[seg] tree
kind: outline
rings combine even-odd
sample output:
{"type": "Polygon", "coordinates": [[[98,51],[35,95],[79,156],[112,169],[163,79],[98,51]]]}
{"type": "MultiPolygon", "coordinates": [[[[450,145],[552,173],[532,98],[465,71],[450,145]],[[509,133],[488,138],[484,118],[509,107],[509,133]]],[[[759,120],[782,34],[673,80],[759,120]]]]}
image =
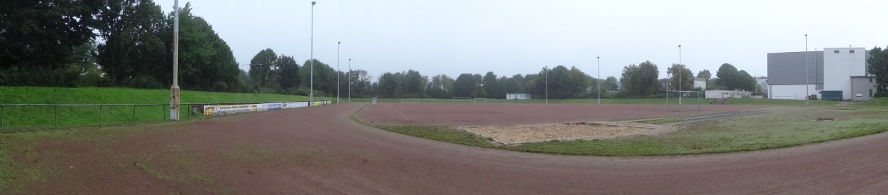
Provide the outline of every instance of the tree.
{"type": "Polygon", "coordinates": [[[716,88],[719,88],[729,90],[736,90],[755,91],[755,79],[745,71],[739,71],[732,65],[728,63],[724,63],[719,69],[717,73],[718,78],[716,82],[716,88]]]}
{"type": "Polygon", "coordinates": [[[617,80],[615,77],[611,76],[608,76],[604,84],[604,88],[605,90],[614,91],[618,89],[617,80]]]}
{"type": "Polygon", "coordinates": [[[254,93],[258,91],[253,90],[252,86],[254,86],[250,77],[247,72],[243,70],[239,70],[238,77],[239,82],[242,84],[242,89],[239,90],[242,92],[252,92],[254,93]]]}
{"type": "Polygon", "coordinates": [[[707,80],[711,79],[711,74],[709,70],[703,69],[705,70],[703,70],[699,72],[698,71],[697,78],[702,78],[707,80]]]}
{"type": "MultiPolygon", "coordinates": [[[[252,82],[255,86],[250,86],[257,90],[261,88],[265,88],[269,87],[268,84],[277,82],[277,77],[281,74],[275,74],[277,68],[278,62],[277,64],[278,56],[271,48],[262,50],[258,53],[251,59],[250,64],[249,74],[252,82]]],[[[292,63],[295,64],[295,59],[292,63]]]]}
{"type": "Polygon", "coordinates": [[[736,89],[738,89],[746,91],[755,91],[756,81],[755,83],[755,78],[749,74],[744,70],[740,70],[738,74],[737,83],[735,84],[736,89]]]}
{"type": "Polygon", "coordinates": [[[94,16],[99,13],[103,6],[100,1],[58,0],[54,1],[6,0],[0,8],[0,85],[72,86],[76,84],[77,72],[69,66],[74,47],[85,44],[95,38],[91,26],[95,25],[94,16]]]}
{"type": "Polygon", "coordinates": [[[454,80],[451,78],[443,74],[437,75],[432,77],[431,81],[429,82],[427,90],[428,90],[428,95],[433,98],[449,98],[453,97],[453,88],[454,80]]]}
{"type": "Polygon", "coordinates": [[[104,76],[105,74],[97,63],[97,48],[96,42],[91,41],[74,48],[74,53],[69,61],[79,72],[79,78],[76,86],[80,87],[101,86],[109,86],[110,84],[109,80],[104,76]]]}
{"type": "Polygon", "coordinates": [[[486,94],[486,98],[495,98],[499,97],[504,98],[505,96],[505,92],[500,92],[502,91],[502,87],[496,75],[491,71],[488,71],[483,77],[481,83],[482,83],[482,87],[486,94]]]}
{"type": "Polygon", "coordinates": [[[400,92],[398,81],[392,73],[387,72],[380,76],[378,83],[378,92],[380,97],[396,98],[397,96],[400,92]]]}
{"type": "Polygon", "coordinates": [[[406,72],[400,74],[403,75],[402,82],[398,82],[403,86],[399,87],[403,90],[405,97],[423,97],[425,94],[425,88],[428,82],[428,78],[422,75],[417,71],[411,69],[406,72]]]}
{"type": "Polygon", "coordinates": [[[545,98],[547,91],[547,79],[548,81],[548,98],[580,98],[584,97],[586,90],[589,85],[589,79],[590,77],[575,67],[568,69],[562,65],[558,65],[548,71],[548,80],[546,74],[547,69],[543,69],[537,76],[533,76],[533,93],[540,97],[545,98]]]}
{"type": "MultiPolygon", "coordinates": [[[[238,78],[240,70],[228,44],[218,36],[208,22],[201,17],[192,15],[190,3],[187,3],[179,12],[180,27],[179,38],[179,84],[182,89],[195,90],[218,91],[237,91],[245,88],[238,78]]],[[[164,40],[169,40],[166,51],[172,51],[172,34],[171,27],[166,27],[167,31],[160,33],[171,38],[164,38],[164,40]]],[[[172,73],[172,59],[168,59],[168,64],[160,67],[161,71],[156,72],[172,73]]],[[[165,23],[169,25],[173,25],[173,19],[172,14],[168,15],[165,23]]]]}
{"type": "Polygon", "coordinates": [[[866,71],[875,76],[877,88],[875,96],[877,97],[888,96],[888,51],[881,49],[883,48],[875,47],[870,51],[871,58],[867,59],[868,66],[866,71]]]}
{"type": "MultiPolygon", "coordinates": [[[[375,89],[373,84],[374,83],[370,81],[372,78],[367,72],[366,70],[359,69],[353,70],[348,74],[351,79],[352,84],[351,89],[352,89],[351,94],[354,97],[368,97],[372,96],[375,89]]],[[[345,88],[348,90],[348,87],[345,88]]],[[[348,82],[348,80],[345,81],[348,82]]]]}
{"type": "MultiPolygon", "coordinates": [[[[555,98],[583,98],[586,93],[586,90],[596,82],[591,77],[580,70],[573,65],[565,74],[563,78],[557,79],[559,87],[559,92],[555,98]]],[[[560,66],[561,68],[557,67],[553,70],[559,70],[562,68],[567,71],[566,67],[560,66]]]]}
{"type": "Polygon", "coordinates": [[[98,62],[103,68],[112,82],[119,85],[143,88],[163,88],[171,84],[172,58],[168,56],[167,49],[172,47],[172,36],[164,35],[172,30],[166,31],[169,27],[159,6],[150,0],[107,0],[107,6],[98,17],[102,24],[97,26],[97,30],[105,42],[98,45],[98,62]],[[158,66],[158,64],[171,65],[169,66],[158,66]]]}
{"type": "Polygon", "coordinates": [[[336,73],[330,66],[315,59],[314,58],[313,69],[311,63],[313,61],[306,60],[303,64],[299,71],[301,80],[301,87],[308,91],[311,87],[313,78],[313,85],[315,92],[315,96],[325,96],[328,94],[335,94],[336,90],[336,84],[335,86],[336,78],[335,79],[336,73]],[[319,91],[322,93],[317,93],[319,91]]]}
{"type": "Polygon", "coordinates": [[[525,78],[520,74],[516,74],[509,78],[508,78],[503,82],[501,82],[502,85],[505,93],[524,93],[528,92],[524,82],[525,78]]]}
{"type": "Polygon", "coordinates": [[[736,80],[738,72],[736,68],[732,65],[728,63],[723,63],[720,67],[716,74],[718,78],[716,85],[721,86],[727,87],[729,89],[733,89],[734,85],[734,81],[736,80]]]}
{"type": "Polygon", "coordinates": [[[684,65],[678,64],[674,64],[668,68],[667,72],[670,76],[671,87],[670,90],[682,90],[686,91],[694,89],[693,83],[694,85],[694,76],[692,72],[684,65]],[[679,86],[679,82],[681,82],[681,86],[679,86]],[[679,81],[680,78],[683,81],[679,81]],[[681,87],[681,89],[678,88],[681,87]]]}
{"type": "Polygon", "coordinates": [[[277,67],[277,78],[281,89],[287,91],[300,85],[301,78],[300,80],[299,66],[296,61],[292,56],[287,56],[281,55],[275,62],[275,67],[277,67]]]}
{"type": "Polygon", "coordinates": [[[454,91],[453,95],[456,97],[476,97],[478,96],[473,96],[473,92],[478,91],[481,87],[477,84],[480,82],[476,80],[474,75],[468,73],[464,73],[457,77],[457,78],[454,82],[454,91]]]}
{"type": "Polygon", "coordinates": [[[638,96],[642,97],[646,96],[650,96],[658,93],[660,86],[658,79],[659,73],[656,65],[649,61],[646,61],[636,66],[635,64],[624,67],[621,80],[620,81],[622,84],[624,93],[631,96],[638,96]]]}

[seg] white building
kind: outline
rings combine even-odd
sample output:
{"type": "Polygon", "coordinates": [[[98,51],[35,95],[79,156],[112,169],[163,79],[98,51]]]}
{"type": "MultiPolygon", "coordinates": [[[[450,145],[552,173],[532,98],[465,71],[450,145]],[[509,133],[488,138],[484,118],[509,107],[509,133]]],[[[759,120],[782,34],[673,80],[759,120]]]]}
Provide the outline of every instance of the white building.
{"type": "Polygon", "coordinates": [[[768,53],[768,69],[767,90],[769,99],[797,99],[804,100],[806,96],[815,96],[819,99],[824,99],[820,91],[842,91],[842,100],[852,100],[852,77],[866,76],[866,60],[868,56],[868,51],[861,47],[850,47],[846,48],[825,48],[821,51],[774,53],[768,53]]]}
{"type": "Polygon", "coordinates": [[[529,93],[507,93],[505,99],[509,99],[526,100],[531,99],[531,94],[529,93]]]}
{"type": "Polygon", "coordinates": [[[705,90],[707,86],[707,82],[705,78],[695,78],[694,81],[694,90],[698,89],[697,88],[705,90]]]}
{"type": "Polygon", "coordinates": [[[768,91],[769,87],[767,83],[767,77],[757,77],[756,79],[755,77],[757,87],[760,87],[762,91],[764,94],[768,94],[768,91]]]}
{"type": "Polygon", "coordinates": [[[741,91],[721,90],[706,90],[705,93],[705,98],[748,98],[752,97],[751,92],[747,91],[741,91]]]}
{"type": "Polygon", "coordinates": [[[866,49],[861,47],[858,48],[824,48],[823,54],[824,66],[824,72],[829,74],[823,74],[824,81],[822,90],[829,91],[842,91],[842,100],[852,100],[852,87],[851,76],[863,76],[867,75],[866,70],[866,49]]]}

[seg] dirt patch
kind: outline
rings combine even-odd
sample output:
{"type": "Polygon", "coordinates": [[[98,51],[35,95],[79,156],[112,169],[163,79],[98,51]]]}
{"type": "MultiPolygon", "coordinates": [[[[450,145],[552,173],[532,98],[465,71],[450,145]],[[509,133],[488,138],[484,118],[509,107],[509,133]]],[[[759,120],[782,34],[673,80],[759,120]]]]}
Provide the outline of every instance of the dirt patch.
{"type": "Polygon", "coordinates": [[[464,126],[459,128],[494,140],[504,144],[516,144],[548,141],[557,140],[578,140],[609,139],[628,136],[639,135],[653,135],[676,130],[677,128],[673,126],[663,126],[646,124],[629,122],[613,121],[596,121],[592,122],[559,123],[520,125],[480,126],[464,126]]]}

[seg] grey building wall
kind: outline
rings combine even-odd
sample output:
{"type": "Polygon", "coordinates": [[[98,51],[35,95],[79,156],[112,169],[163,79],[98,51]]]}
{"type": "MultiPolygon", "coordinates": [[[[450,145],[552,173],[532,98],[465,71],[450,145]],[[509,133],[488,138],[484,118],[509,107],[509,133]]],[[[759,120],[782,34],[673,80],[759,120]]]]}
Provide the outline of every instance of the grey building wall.
{"type": "Polygon", "coordinates": [[[808,72],[808,83],[822,86],[823,82],[823,51],[810,51],[806,52],[796,52],[774,53],[767,53],[768,73],[768,78],[767,83],[770,85],[802,85],[806,84],[806,56],[807,58],[807,63],[809,67],[808,72]]]}
{"type": "Polygon", "coordinates": [[[874,76],[851,76],[852,89],[851,93],[853,101],[861,101],[871,99],[873,95],[875,95],[877,87],[874,76]],[[856,96],[857,93],[861,93],[861,97],[856,96]]]}

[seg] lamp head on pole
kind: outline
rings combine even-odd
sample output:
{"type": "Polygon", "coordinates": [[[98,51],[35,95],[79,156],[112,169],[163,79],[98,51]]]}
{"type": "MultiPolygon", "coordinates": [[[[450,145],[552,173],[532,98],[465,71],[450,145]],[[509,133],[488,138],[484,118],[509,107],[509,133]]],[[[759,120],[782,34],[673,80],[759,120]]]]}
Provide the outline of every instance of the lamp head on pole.
{"type": "Polygon", "coordinates": [[[310,2],[312,3],[312,7],[313,6],[317,3],[314,1],[310,2]]]}
{"type": "Polygon", "coordinates": [[[341,42],[338,42],[338,44],[341,44],[341,42]]]}
{"type": "Polygon", "coordinates": [[[679,49],[681,46],[682,45],[678,45],[679,49]]]}

